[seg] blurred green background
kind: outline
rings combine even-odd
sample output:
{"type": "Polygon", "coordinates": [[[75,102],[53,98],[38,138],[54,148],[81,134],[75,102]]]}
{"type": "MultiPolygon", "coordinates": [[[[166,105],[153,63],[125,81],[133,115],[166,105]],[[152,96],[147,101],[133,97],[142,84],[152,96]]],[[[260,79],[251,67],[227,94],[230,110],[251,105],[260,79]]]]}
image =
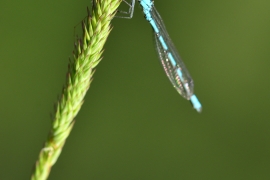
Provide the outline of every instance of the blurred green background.
{"type": "MultiPolygon", "coordinates": [[[[144,18],[137,2],[133,20],[113,19],[114,28],[105,46],[104,58],[98,66],[92,85],[85,99],[85,103],[77,117],[75,126],[58,161],[52,170],[49,180],[71,179],[116,180],[146,180],[150,179],[221,180],[258,180],[270,179],[270,97],[269,93],[270,59],[270,0],[228,0],[224,1],[208,0],[180,1],[168,0],[156,0],[155,5],[162,16],[168,31],[195,82],[195,91],[203,106],[203,111],[200,115],[191,107],[190,103],[181,97],[172,86],[163,72],[154,49],[151,28],[144,18]]],[[[0,46],[1,59],[0,64],[0,119],[0,179],[29,179],[33,165],[46,138],[51,124],[49,115],[65,81],[68,62],[68,58],[72,56],[74,38],[73,34],[74,28],[86,15],[86,7],[91,5],[91,0],[71,1],[14,1],[0,0],[1,41],[0,46]]]]}

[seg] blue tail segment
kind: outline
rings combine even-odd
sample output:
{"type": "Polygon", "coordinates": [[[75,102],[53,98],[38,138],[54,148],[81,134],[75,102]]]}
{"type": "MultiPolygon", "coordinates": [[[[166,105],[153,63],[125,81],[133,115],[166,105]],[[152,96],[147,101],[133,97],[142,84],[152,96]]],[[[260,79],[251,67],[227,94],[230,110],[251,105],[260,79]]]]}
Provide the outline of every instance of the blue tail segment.
{"type": "Polygon", "coordinates": [[[190,101],[192,104],[195,110],[196,108],[197,112],[202,112],[202,105],[201,104],[195,95],[193,94],[190,99],[190,101]]]}

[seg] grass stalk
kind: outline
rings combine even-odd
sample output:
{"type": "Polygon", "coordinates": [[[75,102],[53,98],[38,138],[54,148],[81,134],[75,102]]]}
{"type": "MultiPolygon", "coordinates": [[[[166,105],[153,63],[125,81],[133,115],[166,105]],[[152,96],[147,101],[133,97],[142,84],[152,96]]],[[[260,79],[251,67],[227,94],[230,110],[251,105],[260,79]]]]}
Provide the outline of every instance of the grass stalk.
{"type": "Polygon", "coordinates": [[[100,61],[104,45],[112,28],[111,27],[110,23],[114,16],[116,11],[122,0],[93,0],[93,5],[91,13],[91,16],[89,15],[88,19],[83,22],[83,32],[82,39],[75,43],[75,49],[73,53],[74,57],[70,62],[68,68],[66,84],[64,85],[62,93],[56,105],[55,111],[50,132],[46,141],[38,156],[31,178],[31,180],[46,180],[50,173],[51,168],[56,162],[60,155],[66,140],[70,133],[73,127],[75,122],[74,118],[78,113],[83,103],[84,98],[92,80],[95,68],[100,61]]]}

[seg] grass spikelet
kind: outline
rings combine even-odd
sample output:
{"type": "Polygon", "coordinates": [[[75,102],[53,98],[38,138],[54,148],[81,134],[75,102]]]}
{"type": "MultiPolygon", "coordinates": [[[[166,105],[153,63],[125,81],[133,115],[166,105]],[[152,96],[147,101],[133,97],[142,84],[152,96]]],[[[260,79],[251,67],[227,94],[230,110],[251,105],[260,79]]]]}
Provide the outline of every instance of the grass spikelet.
{"type": "Polygon", "coordinates": [[[94,72],[94,69],[98,64],[100,62],[103,49],[105,43],[111,30],[111,26],[110,23],[115,14],[117,8],[123,0],[93,0],[92,16],[87,18],[83,23],[83,38],[76,43],[73,54],[74,59],[70,61],[68,68],[66,84],[65,85],[62,93],[56,105],[56,109],[53,118],[51,129],[43,148],[41,149],[30,180],[46,180],[50,173],[51,168],[56,162],[60,155],[66,140],[70,133],[75,122],[74,119],[81,107],[86,93],[90,86],[94,72]]]}

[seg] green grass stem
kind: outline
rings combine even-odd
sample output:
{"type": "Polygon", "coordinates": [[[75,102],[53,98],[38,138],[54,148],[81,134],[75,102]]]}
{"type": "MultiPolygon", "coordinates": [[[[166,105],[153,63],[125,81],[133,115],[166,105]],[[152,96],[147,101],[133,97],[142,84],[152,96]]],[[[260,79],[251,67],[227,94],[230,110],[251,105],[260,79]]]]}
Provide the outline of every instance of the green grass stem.
{"type": "Polygon", "coordinates": [[[41,150],[35,165],[31,178],[31,180],[46,180],[50,173],[51,168],[56,162],[60,155],[66,140],[70,133],[75,122],[74,118],[78,113],[83,103],[84,98],[92,80],[92,77],[94,73],[94,69],[100,61],[104,45],[112,28],[111,27],[110,23],[114,16],[116,11],[122,0],[94,0],[91,16],[89,16],[87,20],[83,22],[83,38],[76,43],[74,53],[74,59],[70,61],[67,76],[67,80],[60,97],[57,103],[50,132],[44,146],[41,150]]]}

